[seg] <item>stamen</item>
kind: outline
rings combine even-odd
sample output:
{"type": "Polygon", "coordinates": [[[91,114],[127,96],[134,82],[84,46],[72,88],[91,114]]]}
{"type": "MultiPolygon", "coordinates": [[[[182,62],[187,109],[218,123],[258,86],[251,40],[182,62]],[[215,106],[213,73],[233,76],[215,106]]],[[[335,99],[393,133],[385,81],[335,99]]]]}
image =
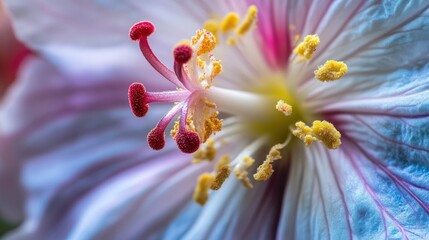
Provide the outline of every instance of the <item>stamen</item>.
{"type": "Polygon", "coordinates": [[[316,139],[315,137],[311,135],[312,131],[312,129],[303,122],[302,121],[298,121],[300,122],[295,123],[296,129],[292,131],[292,134],[300,139],[304,142],[307,147],[311,145],[312,142],[316,141],[316,139]]]}
{"type": "Polygon", "coordinates": [[[217,21],[213,20],[208,20],[204,23],[203,28],[210,32],[215,36],[217,40],[216,42],[218,42],[218,37],[219,25],[217,21]]]}
{"type": "Polygon", "coordinates": [[[197,47],[196,48],[196,55],[199,56],[203,54],[206,54],[212,51],[216,46],[216,37],[210,32],[204,29],[201,29],[196,31],[196,35],[192,37],[192,45],[197,47]]]}
{"type": "Polygon", "coordinates": [[[199,163],[205,160],[211,161],[215,158],[217,151],[217,150],[214,144],[215,143],[214,139],[208,139],[208,140],[205,145],[205,149],[200,148],[193,154],[193,158],[192,162],[195,163],[199,163]]]}
{"type": "Polygon", "coordinates": [[[292,113],[292,106],[284,102],[286,101],[283,100],[279,100],[276,105],[276,109],[281,112],[286,116],[290,116],[292,113]]]}
{"type": "Polygon", "coordinates": [[[194,191],[193,198],[196,202],[202,206],[203,205],[207,202],[209,195],[209,190],[215,178],[215,177],[210,174],[211,173],[204,173],[199,177],[197,185],[194,191]]]}
{"type": "Polygon", "coordinates": [[[294,50],[294,52],[300,56],[302,60],[307,60],[311,59],[313,54],[316,50],[316,49],[320,42],[318,35],[309,35],[304,38],[304,39],[294,50]]]}
{"type": "Polygon", "coordinates": [[[283,149],[290,141],[291,137],[290,134],[287,139],[284,143],[275,145],[270,149],[269,153],[266,157],[266,160],[257,168],[257,172],[253,175],[255,180],[261,181],[265,181],[269,179],[273,173],[274,171],[272,165],[273,162],[282,158],[281,154],[279,150],[283,149]]]}
{"type": "Polygon", "coordinates": [[[333,124],[327,121],[314,121],[313,123],[312,130],[313,128],[313,133],[319,141],[323,143],[328,149],[334,149],[338,148],[341,144],[341,135],[339,131],[337,131],[333,124]]]}
{"type": "Polygon", "coordinates": [[[337,131],[333,124],[332,124],[327,121],[323,121],[315,120],[311,128],[302,122],[298,122],[294,125],[298,128],[292,131],[293,135],[294,135],[303,141],[307,147],[313,142],[317,140],[325,145],[326,148],[330,149],[334,149],[338,148],[341,144],[341,135],[339,131],[337,131]]]}
{"type": "Polygon", "coordinates": [[[220,189],[224,182],[229,176],[231,172],[231,168],[229,164],[230,163],[230,159],[228,155],[225,155],[219,160],[215,167],[216,173],[215,178],[210,187],[210,189],[215,190],[216,190],[220,189]]]}
{"type": "Polygon", "coordinates": [[[314,72],[317,79],[323,82],[330,81],[338,80],[339,79],[346,74],[348,69],[347,65],[343,62],[339,61],[329,60],[322,66],[318,66],[320,67],[314,72]]]}
{"type": "Polygon", "coordinates": [[[253,189],[253,185],[250,180],[247,169],[251,167],[255,161],[254,159],[248,156],[247,156],[242,159],[242,160],[236,167],[234,170],[234,172],[237,178],[246,188],[253,189]]]}
{"type": "Polygon", "coordinates": [[[250,30],[251,26],[256,22],[257,18],[257,7],[253,5],[248,8],[248,11],[243,21],[240,25],[236,30],[236,34],[240,36],[243,35],[250,30]]]}
{"type": "Polygon", "coordinates": [[[236,28],[238,24],[240,19],[238,14],[234,12],[229,12],[224,18],[221,23],[220,28],[223,33],[228,32],[236,28]]]}

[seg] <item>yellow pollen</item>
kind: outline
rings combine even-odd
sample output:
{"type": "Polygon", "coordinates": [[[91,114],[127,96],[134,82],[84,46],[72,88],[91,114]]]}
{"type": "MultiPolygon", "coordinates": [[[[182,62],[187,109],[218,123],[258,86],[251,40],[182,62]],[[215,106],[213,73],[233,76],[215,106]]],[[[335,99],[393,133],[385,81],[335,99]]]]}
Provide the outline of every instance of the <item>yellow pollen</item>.
{"type": "Polygon", "coordinates": [[[234,12],[229,12],[224,18],[221,23],[220,28],[222,32],[228,32],[236,28],[238,24],[240,19],[238,14],[234,12]]]}
{"type": "Polygon", "coordinates": [[[206,54],[210,52],[215,48],[216,44],[216,37],[210,32],[204,29],[200,29],[196,31],[196,35],[192,37],[192,45],[198,47],[198,49],[196,49],[196,55],[199,56],[203,54],[206,54]]]}
{"type": "Polygon", "coordinates": [[[307,60],[311,59],[313,54],[316,50],[317,46],[319,45],[320,41],[319,37],[316,35],[307,35],[304,39],[294,50],[294,52],[300,56],[302,60],[307,60]]]}
{"type": "Polygon", "coordinates": [[[214,57],[209,58],[211,59],[212,68],[211,71],[210,80],[214,79],[215,77],[221,73],[223,69],[221,63],[221,61],[219,60],[215,60],[214,57]]]}
{"type": "Polygon", "coordinates": [[[228,155],[224,155],[218,162],[215,168],[216,172],[214,180],[211,185],[209,189],[216,190],[220,189],[224,182],[229,176],[231,172],[231,168],[229,164],[230,163],[230,159],[228,155]]]}
{"type": "Polygon", "coordinates": [[[217,132],[221,130],[222,128],[222,120],[221,120],[218,118],[217,117],[219,113],[219,112],[215,111],[210,117],[205,120],[204,125],[203,142],[207,142],[205,141],[215,132],[217,132]]]}
{"type": "Polygon", "coordinates": [[[318,121],[318,120],[313,122],[313,126],[312,127],[313,133],[319,141],[323,143],[328,149],[334,149],[338,148],[341,144],[341,139],[340,141],[341,136],[340,132],[335,128],[333,124],[327,121],[318,121]]]}
{"type": "Polygon", "coordinates": [[[253,189],[253,185],[250,180],[247,169],[252,166],[255,161],[253,158],[247,156],[243,158],[243,159],[239,164],[234,170],[234,173],[239,181],[243,184],[244,187],[251,189],[253,189]]]}
{"type": "Polygon", "coordinates": [[[338,148],[341,144],[341,135],[339,131],[337,131],[333,124],[329,122],[324,120],[323,121],[315,120],[311,128],[302,122],[298,122],[294,125],[298,128],[292,131],[293,134],[304,142],[306,146],[310,146],[311,143],[317,140],[324,144],[326,148],[330,149],[334,149],[338,148]]]}
{"type": "Polygon", "coordinates": [[[233,37],[228,37],[227,42],[228,45],[231,46],[235,46],[237,43],[237,39],[233,37]]]}
{"type": "Polygon", "coordinates": [[[198,204],[203,205],[207,202],[209,195],[209,190],[211,185],[214,181],[215,177],[210,174],[211,173],[204,173],[199,177],[197,185],[194,191],[193,198],[198,204]]]}
{"type": "Polygon", "coordinates": [[[204,24],[203,28],[212,33],[216,38],[217,40],[218,38],[219,25],[217,21],[213,20],[207,20],[204,24]]]}
{"type": "Polygon", "coordinates": [[[205,160],[211,161],[215,158],[217,151],[217,150],[214,144],[215,143],[214,139],[210,138],[211,139],[208,139],[205,145],[205,149],[200,148],[192,155],[193,157],[192,163],[199,163],[205,160]]]}
{"type": "Polygon", "coordinates": [[[197,59],[197,64],[200,68],[204,70],[205,66],[205,61],[203,60],[199,57],[195,58],[197,59]]]}
{"type": "Polygon", "coordinates": [[[323,82],[330,81],[338,80],[339,79],[346,74],[348,69],[347,65],[343,62],[339,61],[329,60],[322,66],[318,66],[320,67],[314,72],[317,79],[323,82]]]}
{"type": "Polygon", "coordinates": [[[257,7],[253,5],[249,7],[246,15],[243,21],[240,25],[236,30],[236,34],[240,36],[248,32],[252,25],[256,22],[257,18],[257,7]]]}
{"type": "Polygon", "coordinates": [[[311,135],[312,131],[311,127],[307,126],[306,124],[301,121],[296,123],[295,122],[296,129],[292,131],[292,134],[300,139],[304,142],[306,146],[310,146],[311,143],[317,140],[314,136],[311,135]]]}
{"type": "Polygon", "coordinates": [[[283,149],[286,145],[286,143],[282,144],[277,144],[273,146],[270,150],[268,155],[266,156],[266,160],[257,168],[257,172],[253,175],[255,180],[261,181],[265,181],[269,179],[274,171],[272,165],[274,161],[282,158],[281,154],[279,150],[283,149]]]}
{"type": "Polygon", "coordinates": [[[284,114],[284,115],[289,116],[292,114],[292,106],[284,102],[286,101],[283,100],[279,100],[276,105],[276,109],[284,114]]]}

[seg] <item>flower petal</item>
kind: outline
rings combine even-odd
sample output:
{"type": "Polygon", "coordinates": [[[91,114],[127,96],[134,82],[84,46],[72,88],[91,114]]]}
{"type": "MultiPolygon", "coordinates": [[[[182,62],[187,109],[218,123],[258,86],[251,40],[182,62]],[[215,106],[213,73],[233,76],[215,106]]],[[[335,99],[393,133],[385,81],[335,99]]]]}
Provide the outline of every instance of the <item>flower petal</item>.
{"type": "MultiPolygon", "coordinates": [[[[428,18],[429,14],[429,4],[425,1],[404,2],[400,1],[394,3],[388,1],[373,5],[368,2],[358,9],[356,15],[352,17],[348,23],[343,25],[343,30],[336,35],[321,37],[321,45],[317,50],[318,54],[309,64],[304,75],[300,79],[302,80],[300,90],[307,94],[307,100],[313,102],[317,108],[328,104],[340,102],[340,99],[348,100],[353,99],[364,99],[374,96],[388,96],[393,89],[401,85],[410,82],[404,80],[415,72],[419,72],[429,60],[428,56],[420,49],[424,49],[429,38],[428,18]],[[324,84],[315,80],[313,71],[328,59],[334,59],[347,62],[349,72],[340,80],[334,83],[324,84]]],[[[325,29],[332,25],[325,23],[325,29]]]]}
{"type": "MultiPolygon", "coordinates": [[[[372,146],[370,155],[362,146],[369,147],[368,139],[368,132],[362,131],[359,135],[366,136],[356,143],[348,137],[344,140],[341,148],[334,151],[329,151],[318,145],[312,146],[311,150],[306,149],[294,155],[291,170],[291,174],[285,194],[278,238],[292,238],[329,239],[333,238],[350,239],[354,238],[365,239],[397,238],[402,239],[423,239],[428,235],[429,213],[427,205],[429,201],[429,190],[422,184],[422,180],[428,180],[428,165],[418,160],[414,161],[404,161],[404,155],[390,154],[387,149],[394,149],[396,145],[384,141],[380,141],[372,146]],[[392,171],[391,167],[400,164],[402,170],[392,171]],[[409,174],[400,174],[405,169],[409,174]],[[380,147],[385,149],[380,151],[380,147]]],[[[421,152],[422,156],[428,157],[427,148],[425,152],[421,152]]],[[[412,148],[404,147],[408,151],[415,152],[412,148]]],[[[408,134],[404,132],[402,136],[408,134]]]]}

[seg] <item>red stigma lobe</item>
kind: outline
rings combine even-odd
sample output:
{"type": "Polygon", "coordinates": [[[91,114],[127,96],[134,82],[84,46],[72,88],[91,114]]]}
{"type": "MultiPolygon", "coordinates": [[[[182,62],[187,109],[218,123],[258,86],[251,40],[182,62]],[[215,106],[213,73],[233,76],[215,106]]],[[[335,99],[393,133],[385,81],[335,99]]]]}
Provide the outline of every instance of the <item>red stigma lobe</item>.
{"type": "Polygon", "coordinates": [[[139,83],[134,83],[130,85],[128,92],[129,105],[134,115],[138,117],[144,117],[147,113],[149,109],[149,105],[146,102],[146,90],[143,84],[139,83]]]}
{"type": "Polygon", "coordinates": [[[147,140],[150,147],[155,150],[161,150],[165,145],[165,140],[164,131],[160,131],[158,128],[155,128],[151,130],[147,136],[147,140]]]}
{"type": "Polygon", "coordinates": [[[199,149],[200,143],[200,139],[197,133],[192,131],[179,131],[177,134],[176,139],[177,145],[180,150],[185,153],[193,153],[199,149]]]}
{"type": "Polygon", "coordinates": [[[182,45],[177,47],[176,47],[173,52],[175,61],[179,63],[184,64],[190,60],[192,56],[193,51],[191,47],[187,45],[182,45]]]}
{"type": "Polygon", "coordinates": [[[155,26],[150,22],[146,21],[142,21],[135,24],[130,28],[129,35],[131,39],[135,41],[140,39],[143,37],[147,37],[152,34],[155,30],[155,26]]]}

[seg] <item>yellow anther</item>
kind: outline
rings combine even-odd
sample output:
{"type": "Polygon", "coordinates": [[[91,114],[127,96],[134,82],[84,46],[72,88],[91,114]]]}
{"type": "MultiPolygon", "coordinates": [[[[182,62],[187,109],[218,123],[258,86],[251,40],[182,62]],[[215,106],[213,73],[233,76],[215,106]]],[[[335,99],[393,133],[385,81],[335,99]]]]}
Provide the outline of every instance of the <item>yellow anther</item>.
{"type": "Polygon", "coordinates": [[[205,204],[208,199],[209,195],[209,190],[211,185],[214,181],[215,177],[213,176],[209,173],[204,173],[199,177],[197,185],[194,191],[193,198],[198,204],[203,205],[205,204]]]}
{"type": "Polygon", "coordinates": [[[295,123],[296,129],[292,131],[292,134],[299,138],[300,139],[304,142],[306,146],[310,146],[311,143],[317,140],[314,136],[311,135],[312,131],[312,128],[308,126],[303,122],[300,121],[300,122],[295,123]]]}
{"type": "Polygon", "coordinates": [[[231,172],[231,168],[229,164],[230,163],[230,159],[228,155],[224,155],[218,162],[215,168],[216,172],[214,180],[211,185],[209,189],[216,190],[220,189],[224,182],[229,176],[231,172]]]}
{"type": "Polygon", "coordinates": [[[286,145],[288,143],[283,143],[285,144],[277,144],[273,146],[270,150],[268,155],[266,156],[266,160],[257,168],[257,172],[253,175],[255,180],[261,181],[265,181],[269,179],[274,171],[272,165],[271,165],[274,161],[282,158],[281,154],[279,150],[283,149],[286,145]]]}
{"type": "Polygon", "coordinates": [[[221,130],[222,128],[222,120],[221,120],[218,118],[217,117],[219,113],[219,112],[215,111],[210,117],[205,120],[204,125],[204,132],[202,138],[202,142],[206,142],[206,141],[212,134],[221,130]]]}
{"type": "Polygon", "coordinates": [[[323,143],[328,149],[334,149],[338,148],[341,144],[341,140],[340,139],[341,135],[339,131],[334,127],[334,125],[327,121],[318,121],[318,120],[313,122],[313,126],[312,127],[313,133],[319,141],[323,143]]]}
{"type": "Polygon", "coordinates": [[[192,45],[197,47],[196,51],[196,55],[199,56],[202,54],[206,54],[210,52],[215,48],[216,44],[216,37],[210,32],[204,29],[201,29],[197,30],[196,35],[192,37],[192,45]]]}
{"type": "Polygon", "coordinates": [[[234,173],[239,181],[243,184],[244,187],[251,189],[253,189],[253,184],[252,184],[248,175],[247,169],[252,166],[255,160],[253,158],[246,156],[248,157],[244,157],[243,159],[234,170],[234,173]]]}
{"type": "Polygon", "coordinates": [[[303,60],[307,60],[311,59],[313,54],[316,50],[317,46],[319,45],[320,41],[319,37],[316,35],[309,35],[304,38],[304,39],[294,50],[295,53],[299,55],[302,59],[303,60]]]}
{"type": "Polygon", "coordinates": [[[215,60],[214,57],[209,58],[211,59],[211,69],[210,80],[214,79],[215,77],[221,73],[223,69],[221,63],[221,61],[219,60],[215,60]]]}
{"type": "Polygon", "coordinates": [[[205,61],[200,58],[200,57],[195,58],[197,59],[197,65],[202,69],[206,68],[205,67],[205,61]]]}
{"type": "Polygon", "coordinates": [[[292,106],[284,102],[286,101],[283,100],[279,100],[276,105],[276,109],[284,114],[284,115],[289,116],[292,114],[292,106]]]}
{"type": "Polygon", "coordinates": [[[249,30],[256,21],[257,19],[257,7],[253,5],[249,7],[246,15],[243,21],[240,25],[236,30],[236,34],[240,36],[244,34],[249,31],[249,30]]]}
{"type": "Polygon", "coordinates": [[[318,66],[320,67],[314,72],[317,79],[323,82],[330,81],[338,80],[339,79],[346,74],[348,69],[347,65],[343,62],[339,61],[329,60],[322,66],[318,66]]]}
{"type": "Polygon", "coordinates": [[[177,119],[177,122],[176,120],[172,130],[170,132],[171,137],[172,137],[174,138],[178,132],[179,128],[179,122],[177,119]]]}
{"type": "Polygon", "coordinates": [[[338,148],[341,144],[341,140],[340,139],[341,135],[339,131],[337,131],[333,124],[332,124],[327,121],[323,121],[315,120],[311,128],[306,125],[302,122],[297,122],[295,125],[297,128],[291,132],[296,136],[304,142],[307,147],[314,141],[318,140],[325,145],[328,149],[334,149],[338,148]]]}
{"type": "Polygon", "coordinates": [[[192,154],[193,158],[192,163],[199,163],[205,160],[211,161],[215,158],[217,151],[217,150],[214,144],[215,143],[214,139],[211,138],[206,141],[205,146],[204,150],[203,148],[198,149],[193,155],[192,154]]]}
{"type": "Polygon", "coordinates": [[[220,28],[222,32],[227,32],[232,30],[236,28],[238,24],[240,19],[238,14],[234,12],[229,12],[224,18],[221,23],[220,28]]]}
{"type": "Polygon", "coordinates": [[[216,38],[216,39],[218,38],[219,26],[218,22],[214,20],[207,20],[204,24],[203,28],[212,33],[216,38]]]}
{"type": "Polygon", "coordinates": [[[237,43],[237,39],[234,37],[228,37],[227,42],[228,45],[231,46],[235,46],[237,43]]]}

